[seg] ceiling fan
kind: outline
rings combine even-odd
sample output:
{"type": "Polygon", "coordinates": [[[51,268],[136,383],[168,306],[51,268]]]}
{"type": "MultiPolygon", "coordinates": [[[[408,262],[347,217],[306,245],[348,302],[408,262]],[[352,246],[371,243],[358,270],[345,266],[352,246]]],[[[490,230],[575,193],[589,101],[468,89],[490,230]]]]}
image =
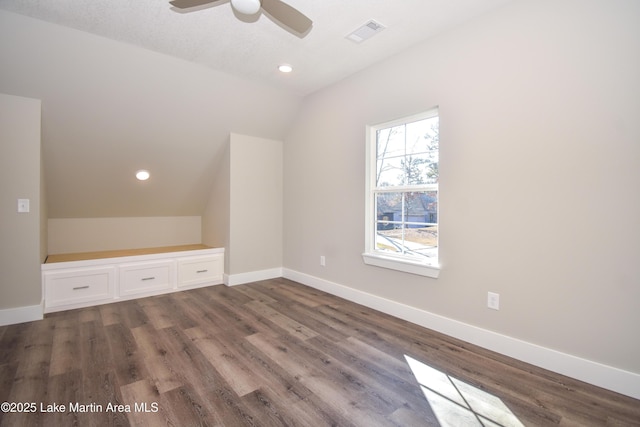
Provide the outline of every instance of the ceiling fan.
{"type": "MultiPolygon", "coordinates": [[[[298,10],[279,0],[230,0],[233,9],[239,13],[247,15],[252,15],[258,13],[261,9],[265,12],[274,20],[289,28],[297,33],[302,34],[306,33],[312,26],[312,21],[298,10]]],[[[171,0],[170,4],[179,9],[185,9],[210,4],[224,3],[227,0],[171,0]]]]}

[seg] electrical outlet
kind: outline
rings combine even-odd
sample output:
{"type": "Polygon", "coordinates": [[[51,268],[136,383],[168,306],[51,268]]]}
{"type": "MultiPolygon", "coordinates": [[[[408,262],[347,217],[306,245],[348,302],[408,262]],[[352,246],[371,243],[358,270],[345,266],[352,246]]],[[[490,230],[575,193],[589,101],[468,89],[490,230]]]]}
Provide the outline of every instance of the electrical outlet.
{"type": "Polygon", "coordinates": [[[499,310],[499,294],[491,292],[488,292],[487,305],[488,308],[496,310],[499,310]]]}
{"type": "Polygon", "coordinates": [[[320,256],[320,265],[324,267],[325,265],[326,267],[326,260],[325,256],[320,256]]]}

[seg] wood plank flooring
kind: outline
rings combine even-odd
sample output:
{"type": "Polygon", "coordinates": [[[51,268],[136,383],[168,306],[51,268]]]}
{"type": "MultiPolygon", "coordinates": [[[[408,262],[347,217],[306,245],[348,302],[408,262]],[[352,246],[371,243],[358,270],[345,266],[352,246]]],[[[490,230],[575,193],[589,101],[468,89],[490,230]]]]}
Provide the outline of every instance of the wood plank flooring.
{"type": "Polygon", "coordinates": [[[0,413],[0,426],[368,426],[640,426],[640,401],[528,365],[285,279],[276,279],[228,288],[223,285],[148,298],[50,314],[43,321],[0,327],[0,402],[12,402],[14,412],[0,413]]]}

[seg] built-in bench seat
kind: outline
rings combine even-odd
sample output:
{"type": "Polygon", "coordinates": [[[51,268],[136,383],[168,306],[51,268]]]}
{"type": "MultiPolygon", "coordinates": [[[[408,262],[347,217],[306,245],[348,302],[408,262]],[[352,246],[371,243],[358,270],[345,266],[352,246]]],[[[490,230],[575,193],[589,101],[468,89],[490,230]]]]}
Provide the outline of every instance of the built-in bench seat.
{"type": "Polygon", "coordinates": [[[224,248],[213,248],[200,244],[149,248],[61,254],[50,254],[42,266],[42,277],[45,313],[108,303],[126,299],[138,298],[223,283],[224,257],[224,248]]]}

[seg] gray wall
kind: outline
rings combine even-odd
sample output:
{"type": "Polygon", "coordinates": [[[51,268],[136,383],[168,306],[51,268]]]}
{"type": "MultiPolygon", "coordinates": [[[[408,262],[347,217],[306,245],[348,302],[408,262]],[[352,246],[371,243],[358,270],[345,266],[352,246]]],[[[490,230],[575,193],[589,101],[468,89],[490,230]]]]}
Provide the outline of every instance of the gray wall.
{"type": "Polygon", "coordinates": [[[638,338],[640,287],[638,264],[640,257],[640,143],[640,3],[636,1],[518,1],[422,44],[307,98],[284,145],[284,264],[285,268],[511,337],[640,374],[640,342],[638,338]],[[361,254],[364,249],[364,192],[365,126],[424,111],[435,106],[440,106],[440,248],[442,271],[438,280],[363,265],[361,254]],[[495,311],[486,308],[488,290],[501,294],[501,310],[495,311]],[[326,267],[319,266],[319,255],[326,255],[326,267]]]}
{"type": "Polygon", "coordinates": [[[220,153],[231,132],[282,140],[300,104],[300,98],[273,87],[211,69],[194,63],[76,30],[0,10],[0,56],[3,66],[0,75],[0,92],[42,99],[43,134],[42,138],[49,218],[107,218],[200,216],[204,210],[220,153]],[[152,177],[142,184],[133,176],[137,169],[149,169],[152,177]]]}
{"type": "Polygon", "coordinates": [[[229,254],[228,250],[230,243],[230,154],[230,135],[225,145],[222,150],[218,155],[218,161],[215,165],[215,175],[211,185],[211,191],[204,211],[202,217],[202,243],[214,247],[224,247],[228,251],[225,255],[225,265],[224,272],[229,272],[229,254]]]}
{"type": "Polygon", "coordinates": [[[41,104],[39,100],[0,94],[0,273],[0,309],[34,306],[41,303],[41,290],[40,269],[41,255],[40,176],[41,169],[40,158],[40,112],[41,104]],[[30,213],[17,213],[17,199],[30,199],[30,213]]]}
{"type": "Polygon", "coordinates": [[[230,217],[229,274],[246,273],[282,267],[282,202],[283,198],[282,169],[282,141],[232,134],[231,138],[230,177],[230,217]]]}
{"type": "Polygon", "coordinates": [[[212,192],[202,218],[203,243],[212,246],[222,246],[226,248],[225,259],[225,273],[231,277],[231,284],[238,283],[234,276],[282,268],[283,202],[283,143],[280,141],[232,133],[222,161],[217,165],[217,175],[212,185],[212,192]]]}

